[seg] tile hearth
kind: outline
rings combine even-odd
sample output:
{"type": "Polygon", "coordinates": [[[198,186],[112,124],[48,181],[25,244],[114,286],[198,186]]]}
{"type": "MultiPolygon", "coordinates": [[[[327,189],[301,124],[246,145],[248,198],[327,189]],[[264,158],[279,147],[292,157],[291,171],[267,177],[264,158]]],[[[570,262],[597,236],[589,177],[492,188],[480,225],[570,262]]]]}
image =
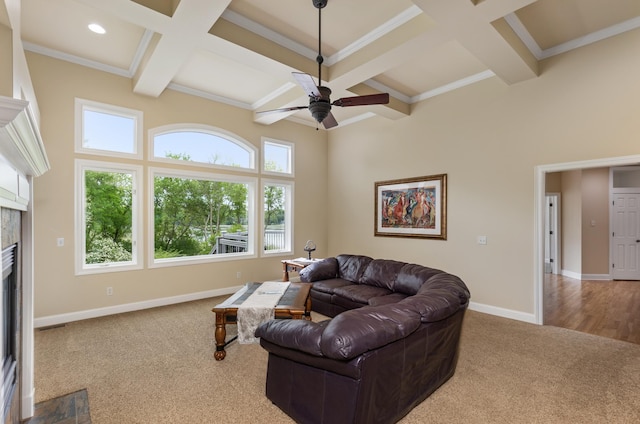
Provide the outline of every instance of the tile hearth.
{"type": "Polygon", "coordinates": [[[34,416],[22,424],[91,424],[88,395],[86,389],[79,391],[46,401],[40,402],[35,405],[35,412],[34,416]]]}

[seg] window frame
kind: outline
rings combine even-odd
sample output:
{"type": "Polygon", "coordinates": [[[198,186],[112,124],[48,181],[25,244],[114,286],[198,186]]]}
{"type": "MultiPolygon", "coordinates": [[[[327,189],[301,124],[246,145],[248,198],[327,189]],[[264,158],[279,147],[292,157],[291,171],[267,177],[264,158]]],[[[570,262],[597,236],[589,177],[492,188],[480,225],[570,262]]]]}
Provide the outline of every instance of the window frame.
{"type": "Polygon", "coordinates": [[[257,197],[258,178],[233,174],[215,174],[206,172],[156,167],[148,167],[148,226],[147,242],[148,246],[147,269],[197,264],[220,262],[233,260],[257,258],[256,248],[257,242],[256,231],[260,228],[257,224],[258,214],[256,208],[258,204],[257,197]],[[227,254],[203,255],[184,257],[155,259],[155,246],[154,181],[156,176],[197,179],[247,184],[248,188],[247,199],[247,226],[248,233],[247,252],[227,254]]]}
{"type": "Polygon", "coordinates": [[[275,139],[267,137],[261,137],[261,170],[262,174],[284,177],[295,177],[295,159],[295,144],[290,142],[275,139]],[[274,171],[266,169],[266,162],[265,145],[269,144],[282,147],[286,147],[289,152],[288,157],[288,161],[290,170],[289,172],[283,171],[274,171]]]}
{"type": "Polygon", "coordinates": [[[182,124],[172,124],[153,128],[148,131],[148,157],[150,161],[163,163],[178,164],[185,166],[194,166],[246,172],[257,173],[256,163],[257,163],[258,152],[255,146],[237,135],[231,132],[212,126],[200,124],[180,123],[182,124]],[[155,137],[157,136],[176,132],[200,132],[224,139],[235,144],[250,154],[250,167],[244,167],[193,161],[187,161],[163,157],[155,156],[155,137]]]}
{"type": "Polygon", "coordinates": [[[75,116],[74,128],[75,148],[75,153],[107,156],[115,158],[143,159],[143,150],[141,146],[143,138],[143,112],[138,110],[102,103],[80,98],[75,98],[74,110],[75,116]],[[128,118],[134,119],[134,153],[121,152],[109,150],[90,148],[83,146],[84,122],[84,111],[86,110],[128,118]]]}
{"type": "Polygon", "coordinates": [[[261,200],[260,204],[261,208],[260,213],[260,254],[264,257],[291,255],[293,253],[294,239],[294,194],[295,192],[294,181],[263,178],[261,179],[260,190],[261,200]],[[285,221],[288,225],[285,224],[285,248],[281,249],[268,251],[264,249],[265,217],[265,213],[264,209],[265,203],[264,195],[265,187],[271,185],[280,186],[285,189],[285,221]]]}
{"type": "Polygon", "coordinates": [[[79,159],[75,159],[75,174],[74,178],[75,190],[74,208],[75,236],[75,275],[82,275],[135,270],[143,269],[143,216],[141,204],[141,199],[143,187],[143,167],[139,165],[79,159]],[[121,173],[130,173],[132,177],[132,226],[131,230],[132,242],[132,262],[118,262],[98,264],[86,264],[86,194],[85,171],[121,173]]]}

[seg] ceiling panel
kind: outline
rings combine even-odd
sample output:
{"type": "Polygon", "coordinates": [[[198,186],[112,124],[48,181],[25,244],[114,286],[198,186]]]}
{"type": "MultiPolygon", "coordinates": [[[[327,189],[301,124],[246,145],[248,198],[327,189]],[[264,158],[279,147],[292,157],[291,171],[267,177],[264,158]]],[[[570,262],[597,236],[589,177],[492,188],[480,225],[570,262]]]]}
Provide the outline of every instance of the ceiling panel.
{"type": "Polygon", "coordinates": [[[144,27],[130,23],[91,7],[72,0],[22,0],[22,40],[40,46],[119,68],[127,70],[131,65],[144,33],[144,27]],[[91,23],[99,23],[107,32],[103,35],[99,35],[89,31],[87,27],[91,23]]]}
{"type": "Polygon", "coordinates": [[[515,13],[527,29],[540,48],[544,50],[590,34],[636,17],[640,16],[640,0],[539,0],[515,13]]]}
{"type": "Polygon", "coordinates": [[[407,63],[400,64],[396,67],[374,78],[377,81],[411,97],[427,92],[487,70],[487,67],[483,64],[456,41],[450,41],[426,52],[424,54],[418,53],[407,63]],[[407,86],[404,81],[410,81],[411,85],[407,86]]]}
{"type": "Polygon", "coordinates": [[[288,74],[283,74],[280,78],[263,72],[259,69],[239,64],[222,56],[198,49],[188,60],[174,78],[172,82],[191,88],[211,93],[250,105],[263,98],[290,81],[288,74]]]}

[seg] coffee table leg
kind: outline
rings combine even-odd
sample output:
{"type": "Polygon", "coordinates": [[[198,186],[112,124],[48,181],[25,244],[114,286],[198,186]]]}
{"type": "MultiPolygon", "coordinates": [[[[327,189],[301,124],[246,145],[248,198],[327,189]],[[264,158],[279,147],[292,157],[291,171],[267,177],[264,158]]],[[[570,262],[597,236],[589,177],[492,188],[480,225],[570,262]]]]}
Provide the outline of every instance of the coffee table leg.
{"type": "Polygon", "coordinates": [[[309,295],[306,300],[305,305],[305,319],[310,321],[312,320],[311,315],[311,296],[309,295]]]}
{"type": "Polygon", "coordinates": [[[226,354],[225,348],[226,330],[224,314],[220,314],[216,313],[216,323],[215,332],[216,350],[214,354],[214,358],[219,361],[223,360],[225,358],[226,354]]]}

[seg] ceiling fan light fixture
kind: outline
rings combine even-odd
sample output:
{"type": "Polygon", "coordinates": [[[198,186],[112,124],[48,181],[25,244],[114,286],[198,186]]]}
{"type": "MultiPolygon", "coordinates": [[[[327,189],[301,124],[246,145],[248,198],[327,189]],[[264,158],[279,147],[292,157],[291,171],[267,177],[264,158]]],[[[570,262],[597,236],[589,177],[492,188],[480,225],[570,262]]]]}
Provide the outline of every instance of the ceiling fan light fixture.
{"type": "Polygon", "coordinates": [[[318,123],[322,123],[331,111],[331,107],[330,98],[331,91],[329,87],[322,86],[318,86],[317,88],[321,96],[314,98],[310,97],[309,108],[312,116],[318,123]]]}
{"type": "Polygon", "coordinates": [[[315,101],[311,101],[309,107],[312,116],[318,123],[322,123],[329,114],[331,110],[331,104],[326,101],[322,100],[317,100],[315,101]]]}

